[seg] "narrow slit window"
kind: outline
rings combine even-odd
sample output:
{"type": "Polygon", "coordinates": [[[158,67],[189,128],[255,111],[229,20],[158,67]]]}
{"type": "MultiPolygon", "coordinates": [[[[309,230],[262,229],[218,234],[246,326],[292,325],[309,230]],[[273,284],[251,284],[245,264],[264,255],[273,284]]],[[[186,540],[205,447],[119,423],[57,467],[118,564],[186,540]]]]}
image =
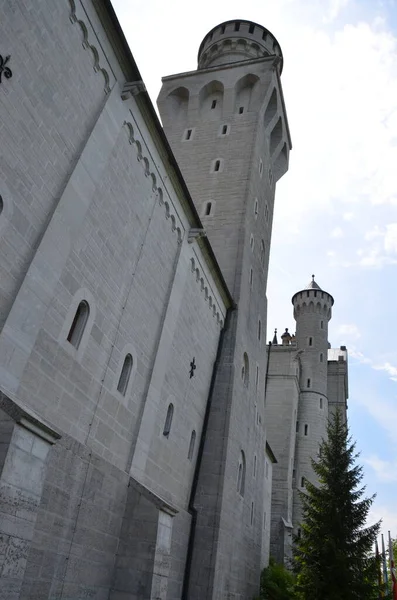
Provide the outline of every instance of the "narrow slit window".
{"type": "Polygon", "coordinates": [[[313,343],[312,337],[309,337],[309,346],[312,346],[312,341],[313,343]]]}
{"type": "Polygon", "coordinates": [[[323,398],[320,398],[320,409],[324,408],[323,407],[323,398]]]}
{"type": "Polygon", "coordinates": [[[320,363],[323,363],[323,353],[320,353],[320,363]]]}
{"type": "Polygon", "coordinates": [[[252,252],[254,248],[254,238],[252,234],[251,233],[250,240],[250,246],[252,252]]]}
{"type": "Polygon", "coordinates": [[[227,129],[228,131],[227,125],[224,125],[222,128],[222,135],[226,135],[227,133],[227,129]]]}
{"type": "Polygon", "coordinates": [[[225,27],[226,29],[225,25],[222,25],[221,30],[221,34],[224,34],[225,32],[225,27]]]}
{"type": "Polygon", "coordinates": [[[189,446],[188,457],[189,460],[192,460],[194,452],[195,443],[196,437],[196,433],[194,429],[192,432],[189,446]]]}
{"type": "Polygon", "coordinates": [[[263,239],[262,238],[261,245],[260,261],[262,265],[263,268],[265,265],[265,244],[263,239]]]}
{"type": "Polygon", "coordinates": [[[303,477],[301,477],[301,488],[304,488],[305,486],[305,478],[303,477]]]}
{"type": "Polygon", "coordinates": [[[192,135],[192,129],[189,129],[186,131],[185,140],[190,140],[192,135]]]}
{"type": "Polygon", "coordinates": [[[209,201],[206,205],[205,212],[205,216],[209,216],[211,213],[212,203],[210,202],[209,201]]]}
{"type": "Polygon", "coordinates": [[[323,329],[324,327],[324,323],[322,319],[320,322],[320,328],[323,329]]]}
{"type": "Polygon", "coordinates": [[[133,364],[132,354],[127,354],[125,358],[119,379],[117,387],[118,392],[125,396],[130,378],[131,373],[133,364]]]}
{"type": "Polygon", "coordinates": [[[251,512],[250,521],[251,525],[253,525],[254,509],[254,502],[251,502],[251,512]]]}
{"type": "Polygon", "coordinates": [[[296,431],[298,434],[299,430],[299,421],[296,421],[296,431]]]}
{"type": "Polygon", "coordinates": [[[263,163],[262,159],[260,159],[259,166],[259,170],[260,176],[262,176],[263,168],[263,163]]]}
{"type": "Polygon", "coordinates": [[[254,211],[255,219],[257,218],[258,214],[258,200],[256,197],[254,205],[254,211]]]}
{"type": "Polygon", "coordinates": [[[253,34],[255,29],[255,25],[253,24],[251,24],[249,28],[249,33],[252,34],[253,34]]]}
{"type": "Polygon", "coordinates": [[[307,380],[307,388],[310,388],[311,386],[311,380],[309,377],[307,380]]]}
{"type": "Polygon", "coordinates": [[[238,466],[237,490],[242,497],[244,496],[245,486],[245,479],[246,467],[245,456],[243,451],[241,451],[238,466]]]}
{"type": "Polygon", "coordinates": [[[216,160],[215,162],[214,169],[215,172],[219,172],[220,168],[220,160],[216,160]]]}
{"type": "Polygon", "coordinates": [[[171,429],[172,422],[174,410],[174,406],[171,402],[168,407],[166,418],[163,431],[163,436],[168,437],[170,433],[171,429]]]}
{"type": "Polygon", "coordinates": [[[251,267],[250,272],[250,286],[252,289],[253,283],[253,271],[251,267]]]}
{"type": "Polygon", "coordinates": [[[258,387],[259,379],[259,368],[257,364],[256,369],[256,388],[258,387]]]}
{"type": "Polygon", "coordinates": [[[211,109],[215,109],[217,104],[217,100],[213,100],[211,105],[211,109]]]}
{"type": "Polygon", "coordinates": [[[261,341],[261,321],[259,318],[258,323],[258,340],[261,341]]]}
{"type": "Polygon", "coordinates": [[[305,424],[304,429],[304,435],[307,436],[308,436],[308,424],[305,424]]]}
{"type": "Polygon", "coordinates": [[[240,22],[236,22],[235,25],[234,29],[236,30],[234,31],[239,31],[240,29],[240,22]]]}
{"type": "Polygon", "coordinates": [[[253,476],[256,477],[257,463],[257,459],[256,455],[254,455],[253,470],[253,476]]]}
{"type": "Polygon", "coordinates": [[[84,300],[80,302],[78,307],[70,329],[68,334],[67,339],[76,349],[79,347],[88,319],[89,315],[89,304],[84,300]]]}
{"type": "Polygon", "coordinates": [[[4,204],[2,196],[0,194],[0,216],[2,213],[4,208],[4,204]]]}
{"type": "Polygon", "coordinates": [[[239,114],[243,114],[244,112],[244,108],[245,107],[241,106],[239,108],[239,114]]]}

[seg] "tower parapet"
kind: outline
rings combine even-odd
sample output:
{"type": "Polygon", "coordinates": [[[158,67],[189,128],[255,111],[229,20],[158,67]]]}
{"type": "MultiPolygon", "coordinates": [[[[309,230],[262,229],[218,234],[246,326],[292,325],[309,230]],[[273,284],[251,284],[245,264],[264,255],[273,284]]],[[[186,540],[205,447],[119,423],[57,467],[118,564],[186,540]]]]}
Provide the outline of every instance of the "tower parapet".
{"type": "Polygon", "coordinates": [[[200,46],[198,54],[198,69],[201,69],[246,60],[266,57],[267,56],[276,56],[280,58],[280,72],[281,74],[283,63],[283,59],[281,47],[273,34],[264,27],[251,21],[235,19],[225,22],[213,28],[205,37],[200,46]]]}

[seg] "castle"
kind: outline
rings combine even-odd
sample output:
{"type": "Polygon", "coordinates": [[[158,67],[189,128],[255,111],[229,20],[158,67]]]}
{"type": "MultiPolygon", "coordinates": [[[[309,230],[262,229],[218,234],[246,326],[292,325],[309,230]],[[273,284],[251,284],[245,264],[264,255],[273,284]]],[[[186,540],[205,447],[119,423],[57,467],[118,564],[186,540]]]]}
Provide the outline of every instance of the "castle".
{"type": "Polygon", "coordinates": [[[296,337],[287,332],[267,346],[267,278],[276,182],[287,172],[291,142],[281,84],[283,54],[275,36],[262,26],[245,20],[226,21],[211,30],[200,45],[197,70],[164,78],[158,101],[161,125],[109,0],[40,0],[5,5],[0,23],[0,496],[0,599],[190,600],[217,599],[249,600],[258,592],[259,576],[271,553],[281,562],[291,558],[291,532],[299,533],[300,508],[297,490],[314,477],[309,463],[324,435],[328,414],[338,405],[345,411],[347,395],[347,349],[330,350],[327,336],[333,298],[313,281],[293,296],[296,337]]]}

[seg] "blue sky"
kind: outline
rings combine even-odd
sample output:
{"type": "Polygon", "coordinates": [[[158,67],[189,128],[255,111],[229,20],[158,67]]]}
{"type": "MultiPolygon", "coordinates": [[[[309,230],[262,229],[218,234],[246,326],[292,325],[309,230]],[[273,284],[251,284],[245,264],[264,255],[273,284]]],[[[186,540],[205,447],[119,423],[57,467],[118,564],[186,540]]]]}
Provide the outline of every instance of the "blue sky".
{"type": "Polygon", "coordinates": [[[274,33],[283,48],[284,66],[282,80],[293,144],[289,171],[277,186],[268,290],[269,308],[267,338],[271,337],[273,327],[295,329],[290,299],[294,293],[306,285],[314,272],[320,286],[334,296],[335,302],[329,337],[332,347],[347,345],[349,352],[349,425],[364,467],[368,494],[377,493],[370,520],[383,518],[383,531],[397,537],[397,344],[397,216],[397,4],[395,0],[254,0],[243,3],[239,0],[200,0],[198,12],[185,0],[113,0],[116,11],[151,97],[155,103],[162,76],[195,69],[198,48],[203,37],[212,27],[225,20],[243,18],[258,22],[274,33]]]}

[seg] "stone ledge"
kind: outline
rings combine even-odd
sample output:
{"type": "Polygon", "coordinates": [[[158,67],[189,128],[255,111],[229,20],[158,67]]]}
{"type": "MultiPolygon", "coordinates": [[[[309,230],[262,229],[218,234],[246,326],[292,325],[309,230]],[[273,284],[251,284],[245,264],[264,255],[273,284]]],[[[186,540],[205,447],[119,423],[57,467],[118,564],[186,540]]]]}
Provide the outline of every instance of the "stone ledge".
{"type": "Polygon", "coordinates": [[[34,433],[52,445],[61,438],[61,434],[55,430],[48,424],[44,422],[41,418],[25,406],[19,401],[14,400],[0,390],[0,409],[2,410],[15,422],[34,433]]]}

